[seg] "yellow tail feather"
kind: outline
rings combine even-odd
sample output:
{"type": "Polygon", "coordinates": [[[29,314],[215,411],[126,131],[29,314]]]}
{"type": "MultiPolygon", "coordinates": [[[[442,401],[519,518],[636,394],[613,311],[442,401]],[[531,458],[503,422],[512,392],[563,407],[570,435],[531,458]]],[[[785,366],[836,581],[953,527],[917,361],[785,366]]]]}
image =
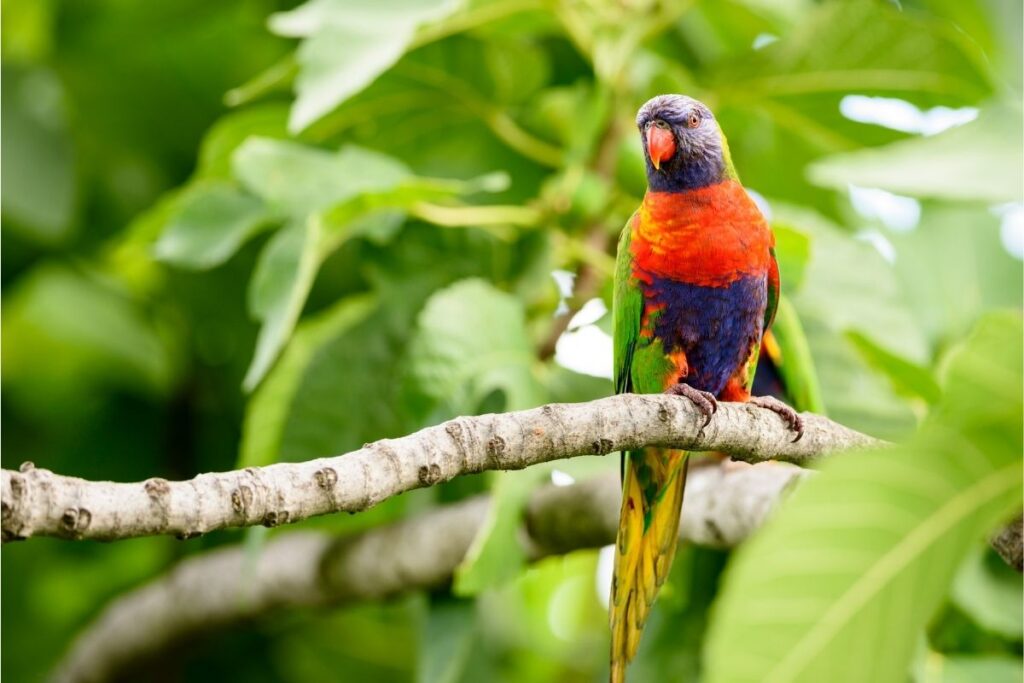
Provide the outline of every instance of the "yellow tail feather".
{"type": "Polygon", "coordinates": [[[678,540],[678,529],[688,461],[686,452],[653,448],[628,454],[624,474],[622,507],[620,516],[610,609],[612,637],[610,679],[612,683],[624,683],[627,664],[634,658],[639,644],[640,635],[658,591],[668,575],[678,540]],[[644,486],[640,485],[642,480],[651,482],[644,486]]]}

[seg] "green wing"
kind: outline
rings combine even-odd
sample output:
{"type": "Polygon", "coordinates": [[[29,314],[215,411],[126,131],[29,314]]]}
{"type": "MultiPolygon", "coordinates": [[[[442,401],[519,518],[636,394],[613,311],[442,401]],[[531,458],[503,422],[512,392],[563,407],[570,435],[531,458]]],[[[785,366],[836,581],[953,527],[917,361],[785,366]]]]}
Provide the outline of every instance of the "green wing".
{"type": "Polygon", "coordinates": [[[765,310],[763,332],[766,332],[773,323],[778,307],[780,292],[780,278],[778,264],[774,247],[771,247],[769,251],[770,255],[770,262],[767,280],[767,305],[765,310]]]}
{"type": "Polygon", "coordinates": [[[633,390],[631,374],[631,367],[639,336],[643,303],[641,289],[632,274],[633,257],[630,251],[632,216],[622,231],[618,242],[613,299],[613,324],[614,384],[616,393],[625,393],[633,390]]]}

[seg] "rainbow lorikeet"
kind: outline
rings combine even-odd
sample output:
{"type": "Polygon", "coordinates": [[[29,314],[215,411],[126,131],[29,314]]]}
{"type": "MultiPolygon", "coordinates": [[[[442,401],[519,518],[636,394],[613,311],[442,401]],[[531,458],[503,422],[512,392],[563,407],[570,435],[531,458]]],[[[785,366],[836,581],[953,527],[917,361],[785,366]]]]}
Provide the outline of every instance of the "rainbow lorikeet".
{"type": "MultiPolygon", "coordinates": [[[[751,398],[750,388],[763,335],[772,322],[779,299],[779,275],[771,229],[738,180],[723,133],[710,110],[703,103],[682,95],[661,95],[646,102],[636,115],[646,162],[648,190],[638,211],[630,218],[619,240],[614,293],[614,377],[616,393],[672,393],[689,398],[709,421],[719,401],[748,401],[778,413],[800,437],[803,423],[793,409],[772,397],[751,398]]],[[[636,653],[642,628],[658,591],[667,576],[675,553],[688,458],[685,451],[651,447],[623,454],[623,494],[611,599],[611,681],[623,682],[627,665],[636,653]]]]}

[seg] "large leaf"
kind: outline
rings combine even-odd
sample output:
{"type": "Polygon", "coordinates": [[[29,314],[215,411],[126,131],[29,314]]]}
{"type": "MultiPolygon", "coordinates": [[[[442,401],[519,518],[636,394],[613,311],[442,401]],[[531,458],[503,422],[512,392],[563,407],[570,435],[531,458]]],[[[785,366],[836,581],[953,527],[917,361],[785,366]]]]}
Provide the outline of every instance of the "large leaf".
{"type": "Polygon", "coordinates": [[[859,332],[852,331],[847,333],[846,338],[851,342],[868,364],[888,378],[896,392],[905,396],[922,399],[930,404],[938,400],[940,392],[939,388],[930,369],[906,360],[884,349],[859,332]]]}
{"type": "Polygon", "coordinates": [[[1019,202],[1024,196],[1024,165],[1018,152],[1024,145],[1024,121],[1017,106],[985,108],[977,120],[933,136],[897,142],[881,148],[861,150],[822,159],[808,167],[809,178],[820,185],[844,189],[850,184],[885,189],[896,193],[921,197],[994,202],[1019,202]]]}
{"type": "Polygon", "coordinates": [[[839,95],[854,92],[890,92],[923,103],[974,102],[990,92],[992,87],[978,48],[952,27],[910,12],[903,12],[883,2],[834,2],[820,5],[789,35],[746,58],[723,65],[714,71],[714,81],[728,100],[762,97],[782,98],[827,93],[839,95]]]}
{"type": "Polygon", "coordinates": [[[249,390],[257,386],[290,337],[322,261],[350,238],[364,236],[381,242],[388,241],[404,218],[404,211],[419,201],[504,187],[504,176],[492,175],[469,181],[451,181],[414,177],[404,165],[385,155],[349,145],[335,153],[295,143],[264,138],[250,138],[233,153],[235,174],[250,191],[263,199],[272,211],[291,218],[290,226],[273,237],[265,247],[251,281],[249,308],[262,325],[255,354],[243,385],[249,390]]]}
{"type": "Polygon", "coordinates": [[[897,392],[892,382],[873,368],[849,338],[849,333],[837,333],[816,317],[805,315],[800,318],[820,385],[822,398],[827,415],[840,423],[880,438],[893,439],[905,438],[919,423],[921,415],[915,411],[915,406],[897,392]]]}
{"type": "Polygon", "coordinates": [[[343,0],[312,0],[293,10],[275,15],[270,20],[271,29],[280,35],[304,38],[298,52],[299,73],[296,82],[297,97],[289,121],[289,130],[298,133],[329,112],[340,103],[366,86],[395,63],[408,48],[419,25],[442,18],[457,9],[459,0],[390,0],[361,4],[348,3],[343,0]]]}
{"type": "Polygon", "coordinates": [[[933,345],[940,346],[965,335],[975,323],[980,312],[997,308],[1021,308],[1023,295],[1020,288],[1009,284],[1021,282],[1024,277],[1024,264],[1008,252],[1002,243],[1000,219],[982,206],[924,203],[919,228],[907,233],[889,233],[887,237],[895,247],[896,257],[893,267],[910,304],[909,311],[916,321],[916,327],[928,336],[933,345]]]}
{"type": "Polygon", "coordinates": [[[319,246],[321,230],[319,217],[313,216],[304,221],[298,221],[279,231],[263,250],[250,284],[249,310],[262,322],[253,359],[242,383],[249,392],[260,382],[291,335],[313,283],[320,261],[319,246]]]}
{"type": "Polygon", "coordinates": [[[858,330],[880,346],[911,360],[922,362],[928,358],[927,339],[913,323],[907,300],[893,267],[867,242],[853,239],[840,228],[813,212],[785,205],[775,205],[775,210],[788,223],[798,227],[810,237],[811,255],[803,274],[803,281],[798,292],[791,297],[801,316],[811,316],[823,321],[834,331],[858,330]]]}
{"type": "MultiPolygon", "coordinates": [[[[701,71],[716,114],[729,136],[737,168],[747,184],[766,195],[813,206],[826,213],[835,211],[831,195],[816,191],[802,176],[805,165],[827,154],[846,152],[903,139],[907,135],[883,127],[858,123],[843,117],[839,107],[841,98],[852,93],[904,98],[922,107],[977,103],[992,92],[991,77],[978,47],[952,26],[910,10],[901,13],[888,2],[825,2],[800,15],[802,20],[789,32],[766,31],[779,36],[779,40],[759,50],[749,50],[701,71]]],[[[670,42],[674,59],[679,48],[670,42]]]]}
{"type": "Polygon", "coordinates": [[[232,256],[243,243],[268,223],[269,216],[263,202],[228,183],[214,182],[193,186],[180,200],[154,247],[155,256],[160,260],[180,266],[198,269],[207,269],[222,263],[232,256]]]}
{"type": "Polygon", "coordinates": [[[543,400],[543,391],[533,373],[534,351],[526,332],[524,310],[518,300],[483,281],[474,279],[462,281],[437,293],[430,299],[419,317],[416,334],[411,344],[409,360],[410,370],[420,390],[453,415],[472,413],[489,394],[498,390],[505,395],[504,410],[516,410],[534,406],[543,400]]]}
{"type": "Polygon", "coordinates": [[[244,423],[241,450],[237,467],[261,466],[277,462],[282,456],[282,443],[287,422],[291,414],[293,403],[310,369],[315,366],[330,343],[367,318],[376,305],[372,297],[364,295],[347,298],[326,311],[300,325],[279,364],[254,394],[248,406],[244,423]]]}
{"type": "Polygon", "coordinates": [[[392,188],[400,181],[410,175],[408,169],[400,162],[385,155],[354,146],[346,146],[336,153],[292,142],[258,137],[252,137],[235,150],[233,157],[234,174],[249,190],[266,201],[272,208],[293,216],[303,217],[313,212],[320,211],[365,192],[378,192],[392,188]]]}
{"type": "Polygon", "coordinates": [[[1017,313],[985,317],[967,343],[948,360],[943,401],[919,434],[907,443],[894,448],[837,457],[827,462],[818,476],[800,486],[776,517],[740,552],[727,574],[724,591],[716,606],[706,648],[709,681],[757,682],[806,681],[905,681],[920,631],[946,594],[962,558],[1023,499],[1020,477],[1024,447],[1021,437],[1022,323],[1017,313]]]}

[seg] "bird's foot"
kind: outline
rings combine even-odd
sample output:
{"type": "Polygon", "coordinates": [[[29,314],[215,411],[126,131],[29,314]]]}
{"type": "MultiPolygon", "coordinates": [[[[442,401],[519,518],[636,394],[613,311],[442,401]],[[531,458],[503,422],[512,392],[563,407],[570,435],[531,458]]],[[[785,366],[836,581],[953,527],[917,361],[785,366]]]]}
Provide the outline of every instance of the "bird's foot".
{"type": "Polygon", "coordinates": [[[788,427],[796,433],[793,443],[800,440],[804,433],[804,427],[802,418],[794,409],[783,402],[771,396],[759,396],[749,398],[749,403],[758,407],[769,410],[777,414],[786,422],[788,427]]]}
{"type": "Polygon", "coordinates": [[[702,427],[707,426],[718,407],[718,402],[714,395],[709,392],[699,390],[685,383],[680,382],[669,387],[665,392],[666,394],[681,396],[688,398],[706,418],[702,427]]]}

